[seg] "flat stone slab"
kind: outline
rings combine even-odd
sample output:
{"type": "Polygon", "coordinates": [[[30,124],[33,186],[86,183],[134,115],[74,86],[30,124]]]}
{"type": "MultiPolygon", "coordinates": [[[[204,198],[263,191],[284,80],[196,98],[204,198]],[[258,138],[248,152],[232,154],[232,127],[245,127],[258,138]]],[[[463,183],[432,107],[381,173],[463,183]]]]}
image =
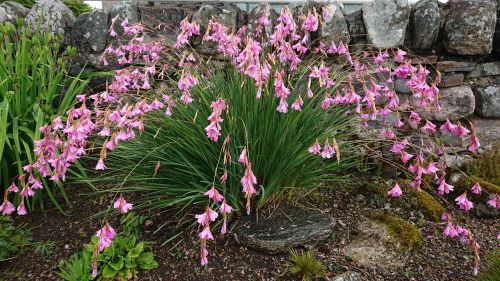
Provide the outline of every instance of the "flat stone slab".
{"type": "Polygon", "coordinates": [[[473,78],[487,76],[495,76],[500,75],[500,61],[494,61],[496,62],[491,62],[479,64],[469,73],[467,77],[469,78],[473,78]]]}
{"type": "Polygon", "coordinates": [[[258,223],[255,218],[248,218],[238,227],[236,232],[239,242],[243,245],[249,248],[259,250],[268,254],[287,253],[290,248],[302,246],[312,246],[319,242],[328,238],[331,234],[335,225],[335,219],[331,216],[318,211],[287,206],[277,208],[270,217],[264,218],[259,218],[258,223]]]}
{"type": "Polygon", "coordinates": [[[441,82],[438,85],[438,87],[442,88],[458,86],[462,85],[464,81],[464,74],[460,73],[455,73],[457,74],[449,74],[442,76],[441,82]]]}
{"type": "Polygon", "coordinates": [[[454,61],[441,61],[437,63],[436,67],[439,71],[444,72],[468,72],[473,70],[478,65],[475,63],[470,62],[454,61]]]}

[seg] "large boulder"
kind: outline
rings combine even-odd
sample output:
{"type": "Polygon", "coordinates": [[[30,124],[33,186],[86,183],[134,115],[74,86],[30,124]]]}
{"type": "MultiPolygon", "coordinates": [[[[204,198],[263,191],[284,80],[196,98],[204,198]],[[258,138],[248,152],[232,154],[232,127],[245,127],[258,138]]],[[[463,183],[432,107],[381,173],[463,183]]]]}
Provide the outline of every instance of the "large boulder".
{"type": "Polygon", "coordinates": [[[240,225],[237,230],[237,239],[246,247],[262,251],[269,254],[284,253],[288,252],[290,248],[301,246],[312,246],[320,241],[327,239],[331,234],[335,225],[335,220],[330,215],[307,209],[303,209],[287,206],[281,207],[274,211],[270,217],[258,220],[258,221],[253,218],[249,218],[240,225]]]}
{"type": "Polygon", "coordinates": [[[444,45],[447,51],[454,54],[467,55],[479,55],[488,54],[492,51],[493,37],[495,32],[496,18],[496,9],[497,3],[493,0],[452,0],[449,4],[449,13],[443,30],[444,36],[444,45]]]}
{"type": "Polygon", "coordinates": [[[403,44],[405,38],[406,30],[409,20],[411,8],[407,0],[378,0],[365,3],[362,8],[364,21],[370,43],[374,45],[374,47],[381,49],[398,47],[399,45],[403,44]]]}
{"type": "Polygon", "coordinates": [[[358,226],[358,233],[351,242],[342,249],[342,254],[350,259],[359,265],[367,267],[376,267],[394,270],[394,268],[398,268],[403,267],[410,251],[417,249],[422,245],[422,235],[418,229],[410,223],[398,217],[387,215],[376,215],[374,218],[362,221],[358,226]]]}
{"type": "Polygon", "coordinates": [[[440,21],[440,11],[437,0],[421,0],[414,5],[413,26],[413,47],[417,49],[424,50],[429,49],[437,39],[439,33],[440,21]]]}
{"type": "Polygon", "coordinates": [[[259,19],[263,17],[267,17],[269,24],[264,27],[262,31],[264,38],[269,38],[274,31],[274,25],[276,21],[279,16],[278,12],[271,7],[269,3],[264,2],[258,5],[251,10],[248,16],[248,26],[249,30],[253,35],[255,32],[255,30],[259,23],[259,19]]]}
{"type": "Polygon", "coordinates": [[[442,110],[438,112],[432,111],[421,110],[419,113],[425,118],[432,120],[440,121],[444,121],[447,119],[453,121],[464,118],[470,116],[474,112],[475,106],[475,98],[471,88],[468,86],[464,85],[462,86],[452,87],[441,89],[440,90],[439,102],[442,110]]]}
{"type": "Polygon", "coordinates": [[[350,45],[359,45],[360,49],[364,49],[367,42],[366,37],[366,30],[363,19],[363,15],[362,10],[358,10],[345,16],[346,22],[348,27],[348,31],[350,36],[350,45]]]}
{"type": "Polygon", "coordinates": [[[70,45],[75,46],[79,52],[102,52],[106,48],[108,40],[108,14],[97,10],[90,12],[81,14],[76,20],[67,38],[70,45]]]}
{"type": "Polygon", "coordinates": [[[26,18],[27,22],[30,23],[32,29],[36,29],[39,25],[42,32],[49,32],[56,35],[58,33],[63,35],[71,29],[76,19],[72,11],[60,0],[39,0],[31,9],[26,18]]]}
{"type": "Polygon", "coordinates": [[[9,21],[7,22],[15,23],[16,18],[24,18],[28,15],[29,11],[29,9],[18,3],[9,1],[7,1],[0,4],[0,23],[9,21]]]}
{"type": "Polygon", "coordinates": [[[500,86],[491,86],[484,88],[475,88],[474,93],[476,100],[476,105],[475,112],[480,116],[486,118],[500,118],[500,86]]]}
{"type": "Polygon", "coordinates": [[[343,5],[337,1],[326,3],[322,8],[322,13],[323,21],[319,30],[319,35],[321,39],[328,43],[328,42],[335,41],[336,43],[343,42],[348,44],[350,40],[349,32],[346,20],[344,17],[343,9],[343,5]]]}
{"type": "Polygon", "coordinates": [[[203,35],[206,31],[210,20],[213,20],[223,25],[228,28],[229,33],[238,31],[239,8],[235,5],[230,3],[224,3],[221,5],[213,5],[205,4],[200,7],[199,10],[194,13],[192,17],[192,20],[200,25],[200,30],[201,36],[194,38],[193,43],[197,50],[202,53],[209,54],[217,54],[217,44],[212,42],[201,42],[203,35]]]}
{"type": "Polygon", "coordinates": [[[182,20],[187,17],[190,18],[199,8],[201,4],[196,2],[192,3],[186,2],[188,3],[174,3],[166,5],[161,3],[157,5],[139,4],[138,7],[141,18],[141,23],[146,27],[145,31],[148,37],[153,38],[158,41],[163,41],[162,43],[166,45],[172,45],[175,41],[179,32],[179,25],[182,20]]]}

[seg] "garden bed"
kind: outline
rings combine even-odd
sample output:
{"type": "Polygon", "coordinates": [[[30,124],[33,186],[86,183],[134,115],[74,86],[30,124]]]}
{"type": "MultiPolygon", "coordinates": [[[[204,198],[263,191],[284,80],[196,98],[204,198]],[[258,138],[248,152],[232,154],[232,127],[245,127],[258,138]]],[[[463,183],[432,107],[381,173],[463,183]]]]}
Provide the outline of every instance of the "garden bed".
{"type": "MultiPolygon", "coordinates": [[[[355,238],[357,224],[364,216],[380,210],[371,198],[359,195],[355,188],[339,190],[333,189],[324,193],[324,199],[302,199],[298,205],[309,208],[313,206],[332,215],[337,221],[332,237],[316,246],[317,255],[327,268],[327,276],[332,277],[348,270],[357,271],[367,280],[475,280],[468,265],[472,263],[473,256],[469,249],[460,245],[458,241],[448,239],[442,235],[443,223],[435,223],[419,218],[418,212],[409,208],[395,208],[387,204],[384,208],[406,219],[410,218],[422,232],[424,240],[421,250],[411,253],[404,267],[392,270],[360,267],[342,255],[341,250],[355,238]]],[[[165,223],[175,211],[151,214],[145,224],[140,227],[140,238],[151,242],[160,268],[140,272],[138,280],[293,280],[294,277],[285,274],[285,264],[288,259],[288,254],[269,255],[240,246],[235,240],[232,232],[225,238],[217,237],[211,248],[211,262],[205,267],[198,265],[198,243],[190,228],[171,242],[162,246],[163,242],[169,239],[176,229],[172,226],[166,226],[156,233],[157,228],[165,223]]],[[[32,229],[34,241],[54,242],[53,253],[47,257],[42,257],[29,247],[25,253],[9,261],[0,263],[0,280],[57,280],[55,273],[60,259],[68,259],[73,253],[81,250],[81,245],[87,243],[96,230],[97,218],[90,219],[89,215],[102,208],[110,201],[95,194],[89,196],[85,187],[74,187],[67,188],[72,205],[66,209],[70,217],[65,217],[56,208],[35,213],[15,220],[19,224],[24,223],[32,229]]],[[[482,248],[481,255],[495,249],[499,243],[493,240],[500,223],[494,220],[470,218],[468,222],[482,248]]],[[[238,219],[234,217],[229,228],[238,223],[238,219]]],[[[117,227],[119,222],[113,222],[117,227]]]]}

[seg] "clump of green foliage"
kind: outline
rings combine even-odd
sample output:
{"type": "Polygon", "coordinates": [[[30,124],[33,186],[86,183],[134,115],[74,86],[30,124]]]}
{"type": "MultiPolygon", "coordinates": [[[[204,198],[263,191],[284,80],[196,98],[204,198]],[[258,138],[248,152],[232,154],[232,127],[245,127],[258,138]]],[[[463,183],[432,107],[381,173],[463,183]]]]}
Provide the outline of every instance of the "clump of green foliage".
{"type": "Polygon", "coordinates": [[[30,243],[31,239],[31,232],[23,226],[14,226],[12,219],[8,216],[0,216],[0,261],[10,259],[19,254],[23,252],[30,243]]]}
{"type": "Polygon", "coordinates": [[[77,18],[80,14],[84,13],[93,11],[92,10],[92,7],[90,6],[82,0],[63,0],[63,2],[74,14],[77,18]]]}
{"type": "MultiPolygon", "coordinates": [[[[90,6],[82,0],[63,0],[63,2],[74,14],[74,15],[78,17],[79,15],[83,13],[92,11],[92,7],[90,6]]],[[[19,3],[27,8],[32,8],[35,4],[36,0],[0,0],[0,4],[7,1],[11,1],[19,3]]]]}
{"type": "MultiPolygon", "coordinates": [[[[138,269],[147,270],[157,268],[158,264],[154,259],[154,255],[148,245],[145,241],[137,242],[136,236],[124,237],[117,236],[110,247],[105,248],[97,257],[98,269],[98,273],[97,280],[126,280],[137,279],[138,269]]],[[[69,261],[62,260],[59,265],[60,272],[56,274],[66,281],[87,280],[94,280],[91,276],[92,253],[96,246],[98,238],[94,236],[91,243],[85,244],[82,252],[77,254],[73,255],[69,261]]]]}
{"type": "Polygon", "coordinates": [[[379,223],[386,227],[389,231],[390,235],[400,242],[402,249],[407,251],[421,248],[423,241],[423,237],[421,231],[413,224],[401,218],[387,214],[382,213],[378,213],[369,216],[374,222],[379,223]]]}
{"type": "Polygon", "coordinates": [[[129,235],[138,236],[142,225],[143,225],[147,218],[146,216],[142,216],[133,211],[131,211],[121,217],[120,221],[121,225],[120,229],[120,233],[124,235],[129,235]]]}
{"type": "Polygon", "coordinates": [[[483,266],[480,270],[480,273],[477,279],[477,281],[495,281],[500,280],[500,251],[496,250],[498,251],[488,254],[486,258],[485,262],[483,266]]]}
{"type": "Polygon", "coordinates": [[[286,272],[293,274],[297,274],[301,275],[303,281],[309,281],[313,279],[325,276],[326,268],[324,264],[316,258],[316,254],[314,250],[310,250],[298,252],[297,250],[291,248],[290,253],[289,261],[285,264],[286,268],[286,272]]]}
{"type": "MultiPolygon", "coordinates": [[[[77,51],[73,48],[62,49],[64,37],[60,35],[43,34],[38,30],[32,33],[29,26],[24,24],[24,20],[17,20],[17,28],[11,23],[0,24],[0,151],[0,191],[10,185],[11,181],[23,173],[22,167],[29,162],[32,163],[36,160],[33,151],[34,142],[40,138],[40,127],[68,110],[76,100],[76,95],[83,93],[89,81],[81,79],[80,75],[73,77],[69,75],[69,67],[63,59],[64,55],[73,56],[77,51]]],[[[59,207],[48,184],[44,182],[48,194],[55,205],[59,207]]],[[[43,201],[39,199],[39,204],[43,208],[43,201]]]]}
{"type": "MultiPolygon", "coordinates": [[[[357,159],[349,148],[348,139],[354,133],[349,128],[353,118],[345,114],[345,109],[334,109],[329,112],[319,107],[324,89],[312,89],[318,94],[304,104],[302,112],[294,111],[284,114],[275,111],[280,101],[275,97],[273,83],[269,82],[262,91],[262,99],[256,99],[257,91],[254,81],[232,68],[223,71],[217,70],[207,78],[199,78],[200,83],[190,91],[195,101],[188,106],[177,106],[171,118],[160,112],[146,116],[144,123],[148,124],[140,137],[133,141],[121,143],[116,150],[108,153],[106,159],[108,168],[105,176],[88,181],[110,182],[119,186],[127,179],[120,192],[149,192],[149,196],[134,206],[151,209],[177,205],[187,206],[206,201],[205,192],[211,187],[216,166],[220,177],[227,168],[228,178],[225,188],[217,186],[234,208],[240,209],[243,201],[240,183],[245,167],[237,162],[238,156],[247,143],[253,171],[260,187],[255,203],[258,209],[271,200],[277,200],[290,189],[300,190],[315,188],[322,182],[328,184],[345,180],[348,169],[356,165],[357,159]],[[224,138],[215,143],[206,136],[205,128],[209,123],[206,118],[212,113],[210,103],[222,97],[230,109],[222,115],[222,136],[230,136],[229,151],[232,160],[224,167],[220,158],[224,138]],[[308,148],[318,139],[323,142],[327,137],[333,143],[333,135],[338,142],[342,154],[339,161],[331,159],[327,161],[308,152],[308,148]],[[152,175],[158,162],[162,165],[157,174],[152,175]]],[[[296,71],[291,79],[292,97],[307,92],[308,69],[296,71]]],[[[116,192],[116,189],[107,189],[106,192],[116,192]]],[[[334,77],[339,81],[343,77],[334,77]]]]}

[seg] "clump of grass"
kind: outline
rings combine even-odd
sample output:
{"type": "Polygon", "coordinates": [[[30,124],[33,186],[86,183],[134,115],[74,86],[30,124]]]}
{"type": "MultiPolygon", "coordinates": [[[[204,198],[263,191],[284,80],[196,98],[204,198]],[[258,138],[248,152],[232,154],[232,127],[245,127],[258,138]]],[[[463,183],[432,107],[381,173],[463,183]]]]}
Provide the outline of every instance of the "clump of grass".
{"type": "Polygon", "coordinates": [[[486,258],[486,261],[482,270],[480,268],[480,273],[477,279],[477,281],[496,281],[500,280],[500,251],[497,250],[497,251],[493,253],[486,258]]]}
{"type": "Polygon", "coordinates": [[[30,245],[31,237],[31,232],[23,226],[15,226],[11,218],[7,216],[0,216],[0,262],[6,260],[14,258],[17,255],[23,252],[30,245]]]}
{"type": "Polygon", "coordinates": [[[421,231],[413,224],[399,217],[381,213],[380,213],[369,216],[372,220],[385,226],[389,230],[389,234],[394,238],[398,240],[403,250],[408,251],[421,248],[423,241],[423,237],[421,231]]]}
{"type": "Polygon", "coordinates": [[[298,252],[297,250],[291,249],[290,252],[290,256],[289,260],[286,264],[286,272],[293,274],[300,274],[303,281],[308,281],[314,278],[324,277],[326,269],[324,264],[316,258],[315,250],[310,250],[298,252]]]}

